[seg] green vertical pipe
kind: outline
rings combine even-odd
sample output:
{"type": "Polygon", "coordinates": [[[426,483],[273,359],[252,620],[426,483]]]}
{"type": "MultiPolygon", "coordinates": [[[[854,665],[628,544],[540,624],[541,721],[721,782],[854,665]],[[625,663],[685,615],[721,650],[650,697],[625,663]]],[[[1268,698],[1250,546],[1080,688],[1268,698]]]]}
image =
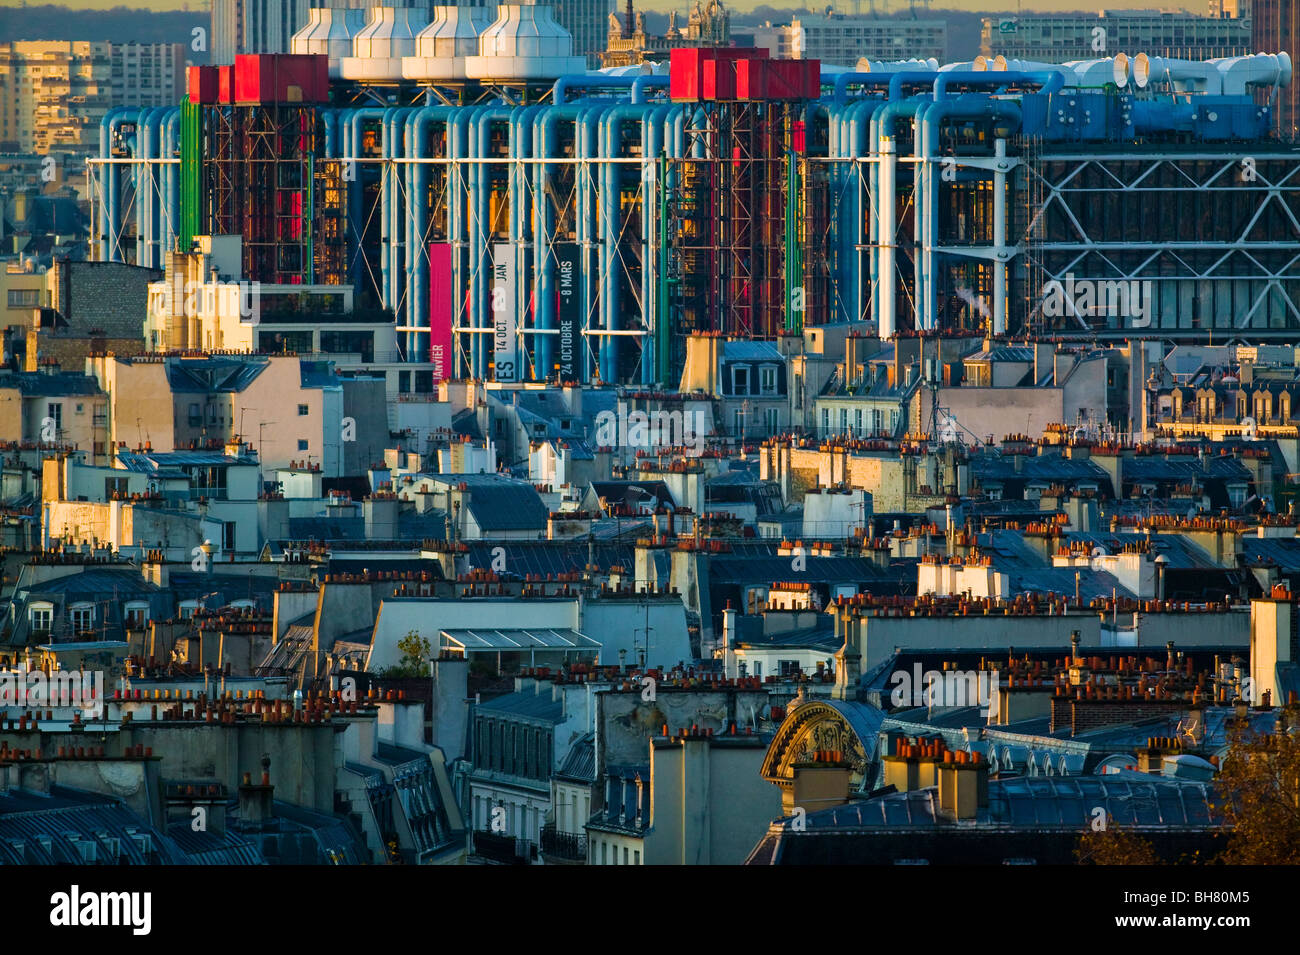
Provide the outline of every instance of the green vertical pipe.
{"type": "MultiPolygon", "coordinates": [[[[785,256],[786,330],[798,332],[802,330],[802,311],[795,310],[794,295],[796,289],[802,287],[802,259],[798,228],[798,198],[800,181],[796,157],[792,150],[787,150],[787,165],[785,235],[785,256]]],[[[806,290],[803,291],[801,306],[806,309],[806,290]]]]}
{"type": "Polygon", "coordinates": [[[180,105],[180,135],[181,143],[179,248],[183,251],[189,251],[195,235],[204,234],[202,216],[202,106],[192,102],[187,95],[180,105]]]}

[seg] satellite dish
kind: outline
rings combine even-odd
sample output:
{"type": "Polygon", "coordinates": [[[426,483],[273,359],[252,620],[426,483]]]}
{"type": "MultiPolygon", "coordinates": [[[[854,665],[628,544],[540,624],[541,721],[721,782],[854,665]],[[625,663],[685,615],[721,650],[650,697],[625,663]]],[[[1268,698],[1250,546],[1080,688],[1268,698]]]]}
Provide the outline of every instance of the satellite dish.
{"type": "Polygon", "coordinates": [[[1242,436],[1243,440],[1250,441],[1255,440],[1256,436],[1257,423],[1254,417],[1248,416],[1241,419],[1242,436]]]}

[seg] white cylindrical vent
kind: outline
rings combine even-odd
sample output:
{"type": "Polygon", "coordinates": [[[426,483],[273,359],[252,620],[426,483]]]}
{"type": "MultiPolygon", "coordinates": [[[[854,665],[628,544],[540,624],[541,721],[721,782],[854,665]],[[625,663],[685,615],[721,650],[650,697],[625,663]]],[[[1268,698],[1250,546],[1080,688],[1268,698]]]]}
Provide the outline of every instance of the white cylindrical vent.
{"type": "Polygon", "coordinates": [[[465,59],[478,54],[480,36],[492,22],[492,16],[487,7],[438,6],[434,8],[434,20],[416,37],[416,52],[414,56],[404,58],[402,71],[405,78],[419,80],[448,80],[465,78],[465,59]]]}
{"type": "Polygon", "coordinates": [[[416,37],[429,24],[423,9],[404,7],[375,7],[370,12],[370,20],[353,38],[352,56],[344,58],[339,66],[343,78],[361,80],[394,80],[402,78],[402,59],[416,54],[416,37]]]}
{"type": "Polygon", "coordinates": [[[329,59],[329,74],[331,78],[339,78],[341,60],[352,55],[354,37],[365,25],[365,11],[359,9],[341,8],[310,8],[309,21],[291,40],[291,52],[297,54],[327,55],[329,59]]]}
{"type": "Polygon", "coordinates": [[[497,19],[479,37],[479,55],[467,59],[466,72],[469,77],[477,79],[509,80],[557,78],[562,75],[585,72],[585,57],[573,55],[572,35],[555,21],[550,7],[523,3],[500,5],[497,19]]]}

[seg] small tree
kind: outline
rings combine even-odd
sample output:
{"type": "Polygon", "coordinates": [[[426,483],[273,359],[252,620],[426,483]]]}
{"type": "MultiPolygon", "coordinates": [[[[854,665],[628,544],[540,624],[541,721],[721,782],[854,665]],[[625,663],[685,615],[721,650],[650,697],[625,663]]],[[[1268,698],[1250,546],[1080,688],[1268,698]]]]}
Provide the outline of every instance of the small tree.
{"type": "Polygon", "coordinates": [[[1236,730],[1216,781],[1218,799],[1214,808],[1231,832],[1221,860],[1225,863],[1243,865],[1294,865],[1300,862],[1300,740],[1287,727],[1294,724],[1294,714],[1283,709],[1280,732],[1270,735],[1255,733],[1244,726],[1236,730]]]}
{"type": "Polygon", "coordinates": [[[398,664],[383,671],[382,675],[389,677],[417,677],[427,675],[429,662],[433,656],[433,648],[431,642],[413,629],[397,643],[397,647],[403,654],[398,664]]]}
{"type": "Polygon", "coordinates": [[[1075,857],[1080,864],[1106,865],[1154,865],[1162,862],[1151,843],[1135,833],[1115,826],[1112,817],[1107,816],[1105,827],[1081,835],[1075,850],[1075,857]]]}

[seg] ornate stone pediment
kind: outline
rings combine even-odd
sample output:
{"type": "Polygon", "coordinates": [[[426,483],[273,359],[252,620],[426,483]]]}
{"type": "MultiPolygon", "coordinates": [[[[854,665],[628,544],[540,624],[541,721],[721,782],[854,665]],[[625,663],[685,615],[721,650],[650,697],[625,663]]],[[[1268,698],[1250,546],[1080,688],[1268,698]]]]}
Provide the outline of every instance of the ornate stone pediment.
{"type": "Polygon", "coordinates": [[[777,785],[788,785],[794,780],[794,764],[811,762],[816,752],[840,752],[852,765],[851,786],[859,789],[864,783],[876,745],[876,738],[862,739],[841,710],[846,704],[832,701],[810,700],[792,706],[778,729],[765,757],[761,771],[764,778],[777,785]]]}

